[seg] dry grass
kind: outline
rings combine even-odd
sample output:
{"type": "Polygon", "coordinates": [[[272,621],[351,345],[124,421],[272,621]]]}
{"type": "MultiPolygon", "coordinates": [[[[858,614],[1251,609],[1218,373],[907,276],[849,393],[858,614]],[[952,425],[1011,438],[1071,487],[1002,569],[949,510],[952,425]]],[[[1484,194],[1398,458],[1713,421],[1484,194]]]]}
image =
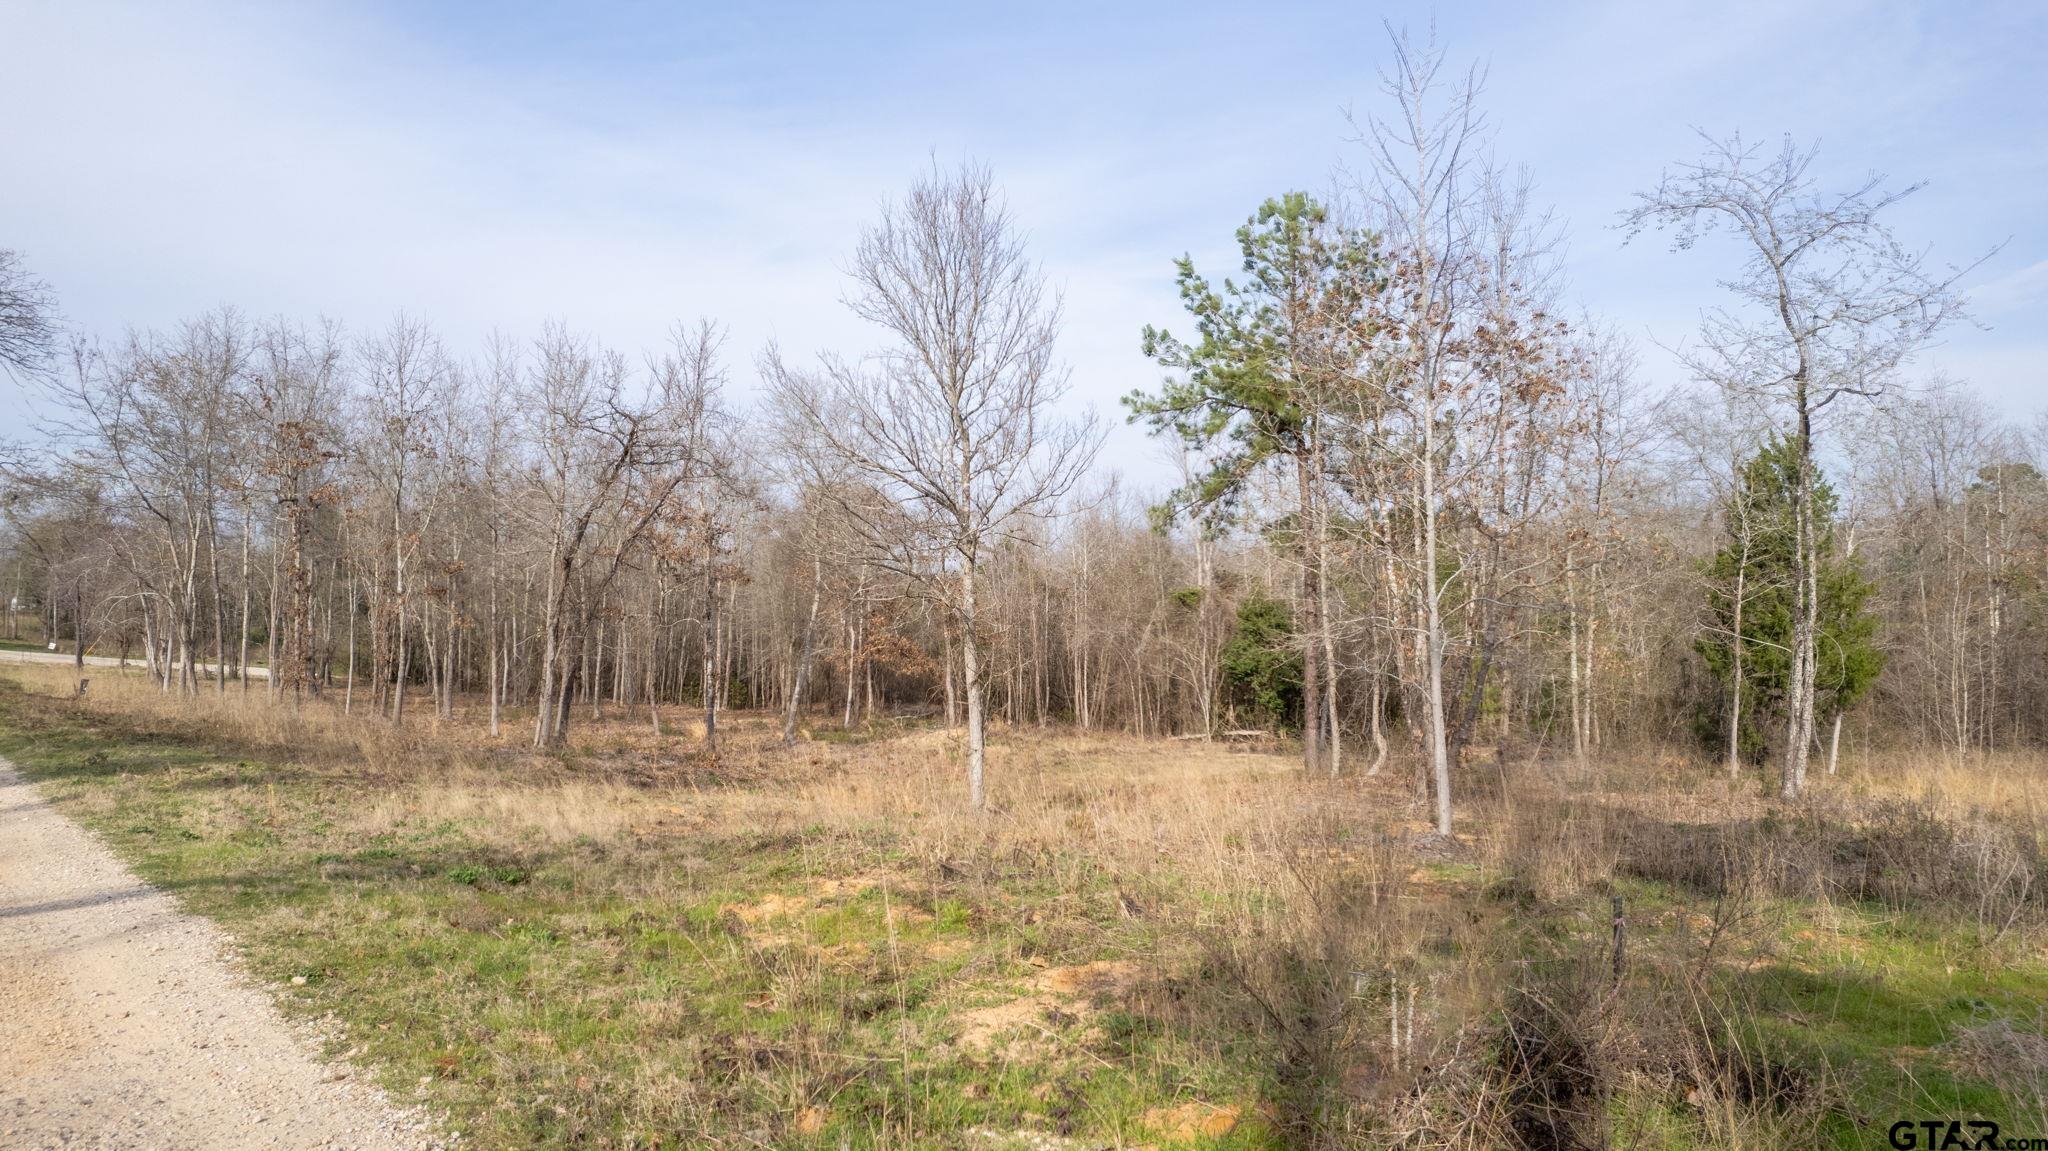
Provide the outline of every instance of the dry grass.
{"type": "MultiPolygon", "coordinates": [[[[1894,754],[1854,763],[1790,807],[1681,754],[1613,754],[1586,773],[1547,763],[1497,767],[1476,751],[1458,841],[1436,840],[1398,767],[1377,780],[1306,780],[1286,753],[1061,731],[999,731],[990,757],[991,810],[965,807],[958,735],[930,727],[780,746],[770,717],[735,715],[714,758],[682,717],[581,713],[565,753],[532,753],[518,715],[492,740],[474,706],[443,722],[421,707],[404,730],[318,702],[278,708],[257,691],[177,700],[132,677],[98,676],[87,699],[59,705],[111,734],[198,742],[217,753],[291,765],[322,817],[295,849],[327,860],[344,844],[426,844],[451,827],[486,907],[428,902],[394,928],[384,908],[348,921],[352,932],[520,931],[584,947],[622,986],[579,986],[562,1017],[455,1043],[447,1106],[504,1110],[513,1083],[597,1083],[587,1104],[550,1103],[497,1129],[508,1140],[627,1147],[643,1132],[694,1124],[728,1146],[1207,1145],[1522,1147],[1851,1145],[1885,1107],[2038,1107],[2037,1080],[1988,1069],[2001,1052],[2035,1052],[2040,1022],[2003,1006],[2048,991],[2042,963],[2042,763],[2011,755],[1963,763],[1894,754]],[[635,964],[620,925],[685,941],[696,975],[635,964]],[[723,1016],[632,983],[679,979],[732,985],[723,1016]],[[895,1066],[895,1090],[868,1097],[848,1081],[848,1053],[895,1066]],[[691,1030],[719,1029],[732,1055],[702,1051],[691,1030]],[[1610,906],[1623,900],[1626,944],[1617,957],[1610,906]]],[[[180,793],[172,810],[199,846],[232,839],[263,818],[250,787],[212,805],[180,793]]],[[[387,898],[360,852],[321,871],[360,905],[387,898]]],[[[70,802],[111,824],[134,819],[138,797],[80,785],[70,802]]],[[[414,989],[407,1010],[479,1010],[475,998],[414,989]]],[[[18,674],[45,697],[69,690],[62,668],[18,674]]],[[[277,917],[332,931],[336,916],[313,906],[277,917]]],[[[272,798],[271,832],[307,822],[272,798]]],[[[426,1051],[392,1049],[405,1074],[426,1051]]]]}

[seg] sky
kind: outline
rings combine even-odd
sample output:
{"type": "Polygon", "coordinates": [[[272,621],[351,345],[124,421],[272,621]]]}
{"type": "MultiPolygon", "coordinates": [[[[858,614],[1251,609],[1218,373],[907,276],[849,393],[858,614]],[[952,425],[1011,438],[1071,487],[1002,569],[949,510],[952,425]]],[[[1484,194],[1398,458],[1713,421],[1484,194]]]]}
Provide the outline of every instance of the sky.
{"type": "MultiPolygon", "coordinates": [[[[475,354],[492,330],[528,337],[556,319],[638,357],[680,321],[724,324],[733,402],[757,395],[756,356],[771,339],[798,361],[825,349],[856,355],[881,341],[843,307],[846,262],[863,226],[924,171],[970,159],[990,166],[1066,310],[1060,352],[1072,375],[1068,406],[1113,424],[1104,459],[1143,485],[1165,478],[1157,447],[1123,421],[1117,397],[1160,378],[1138,346],[1144,324],[1183,327],[1171,262],[1185,252],[1216,276],[1236,270],[1232,232],[1263,198],[1293,189],[1327,192],[1362,161],[1352,122],[1382,109],[1389,26],[1439,38],[1454,65],[1482,68],[1494,155],[1526,170],[1566,228],[1566,300],[1639,346],[1649,388],[1682,383],[1676,356],[1736,258],[1722,247],[1675,253],[1653,235],[1625,244],[1615,218],[1669,164],[1698,154],[1698,131],[1819,142],[1822,182],[1850,186],[1872,171],[1926,186],[1892,213],[1899,235],[1939,263],[1978,264],[1967,277],[1976,324],[1951,330],[1913,368],[1966,380],[2001,411],[2023,419],[2048,407],[2048,3],[1831,1],[1759,2],[978,4],[99,3],[88,0],[0,0],[0,241],[54,287],[73,330],[110,337],[232,304],[254,317],[330,318],[367,334],[404,312],[432,320],[453,352],[475,354]]],[[[19,383],[0,378],[0,439],[28,434],[37,402],[19,383]]]]}

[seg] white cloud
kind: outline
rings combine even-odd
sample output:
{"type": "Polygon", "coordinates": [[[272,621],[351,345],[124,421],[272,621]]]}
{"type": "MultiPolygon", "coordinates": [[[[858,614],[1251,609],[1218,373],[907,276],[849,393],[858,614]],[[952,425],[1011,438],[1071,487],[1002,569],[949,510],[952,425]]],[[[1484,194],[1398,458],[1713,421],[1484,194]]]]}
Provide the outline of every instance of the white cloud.
{"type": "Polygon", "coordinates": [[[1980,318],[1988,321],[2003,318],[2024,319],[2039,323],[2048,312],[2048,259],[2044,259],[1970,288],[1969,295],[1973,308],[1980,318]]]}
{"type": "MultiPolygon", "coordinates": [[[[1157,378],[1136,347],[1139,327],[1178,319],[1169,261],[1187,250],[1213,275],[1235,270],[1231,231],[1266,194],[1325,185],[1344,147],[1340,105],[1370,106],[1383,42],[1378,12],[1308,4],[1287,19],[1196,5],[1149,14],[1091,6],[994,21],[964,12],[754,13],[637,27],[658,15],[549,12],[551,41],[520,27],[431,28],[425,10],[281,5],[30,3],[0,21],[0,136],[0,244],[24,248],[81,327],[162,326],[215,303],[375,327],[399,307],[434,318],[457,347],[560,317],[630,351],[660,343],[671,321],[709,315],[729,323],[735,375],[744,385],[755,349],[774,336],[794,355],[873,341],[838,303],[843,259],[875,206],[929,162],[971,155],[993,164],[1048,273],[1065,289],[1076,398],[1120,422],[1114,397],[1157,378]]],[[[1568,10],[1457,11],[1444,30],[1456,54],[1492,61],[1490,100],[1505,158],[1528,162],[1573,226],[1575,294],[1622,331],[1676,343],[1717,294],[1707,253],[1673,257],[1652,241],[1625,250],[1606,226],[1632,190],[1692,147],[1688,124],[1824,136],[1832,163],[1939,177],[1901,224],[1944,257],[1966,258],[2008,234],[2007,265],[2048,254],[2048,224],[2036,193],[2047,153],[2018,69],[2044,22],[2023,5],[1998,10],[1975,39],[1891,0],[1685,11],[1596,0],[1568,10]]],[[[1992,354],[1961,336],[1947,354],[2005,373],[2048,340],[2027,311],[2041,300],[2042,262],[1981,286],[1978,310],[1998,322],[1992,354]]],[[[1115,458],[1157,476],[1135,432],[1119,432],[1115,458]]],[[[1418,2],[1405,18],[1419,30],[1430,16],[1418,2]]]]}

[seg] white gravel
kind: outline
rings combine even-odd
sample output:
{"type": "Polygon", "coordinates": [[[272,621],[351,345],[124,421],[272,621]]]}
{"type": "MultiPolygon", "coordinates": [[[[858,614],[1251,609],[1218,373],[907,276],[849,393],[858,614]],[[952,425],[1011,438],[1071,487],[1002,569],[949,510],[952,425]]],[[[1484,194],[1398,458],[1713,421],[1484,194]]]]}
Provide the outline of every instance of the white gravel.
{"type": "Polygon", "coordinates": [[[0,1149],[78,1148],[219,1151],[271,1148],[389,1151],[443,1146],[419,1112],[401,1109],[345,1065],[321,1062],[310,1036],[286,1023],[265,993],[237,969],[227,938],[210,923],[180,911],[170,897],[137,879],[104,847],[51,808],[4,759],[0,759],[0,1149]]]}

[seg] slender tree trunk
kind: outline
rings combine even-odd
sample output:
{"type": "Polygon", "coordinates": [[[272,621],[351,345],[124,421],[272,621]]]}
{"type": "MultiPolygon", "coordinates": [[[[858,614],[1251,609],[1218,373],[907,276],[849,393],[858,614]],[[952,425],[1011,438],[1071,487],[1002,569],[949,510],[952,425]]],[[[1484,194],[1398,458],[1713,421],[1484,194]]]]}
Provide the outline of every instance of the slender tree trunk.
{"type": "MultiPolygon", "coordinates": [[[[956,661],[950,623],[942,622],[940,627],[942,638],[942,655],[944,666],[944,684],[947,728],[957,727],[959,722],[955,672],[956,661]]],[[[1082,728],[1087,728],[1084,702],[1082,714],[1082,728]]]]}
{"type": "Polygon", "coordinates": [[[1196,614],[1197,640],[1197,704],[1201,713],[1201,735],[1206,742],[1213,737],[1218,673],[1218,655],[1212,633],[1216,610],[1212,552],[1213,548],[1205,527],[1197,524],[1194,534],[1196,569],[1196,585],[1199,595],[1196,614]]]}
{"type": "Polygon", "coordinates": [[[721,614],[719,627],[720,673],[718,679],[718,697],[721,710],[731,710],[731,686],[736,677],[734,668],[737,657],[738,644],[735,632],[740,625],[737,601],[738,581],[727,581],[726,586],[726,598],[725,611],[721,614]]]}
{"type": "Polygon", "coordinates": [[[1320,732],[1324,721],[1324,710],[1321,692],[1322,630],[1322,605],[1320,601],[1320,574],[1318,570],[1318,549],[1313,540],[1315,516],[1310,458],[1304,453],[1296,455],[1296,462],[1301,539],[1300,549],[1303,565],[1303,604],[1308,617],[1299,632],[1307,640],[1303,647],[1302,743],[1304,768],[1312,773],[1322,768],[1320,732]]]}
{"type": "Polygon", "coordinates": [[[539,692],[536,698],[536,710],[534,743],[535,748],[545,748],[559,741],[557,714],[557,696],[567,675],[562,642],[564,603],[567,592],[568,574],[558,541],[549,565],[549,579],[544,610],[539,692]]]}
{"type": "MultiPolygon", "coordinates": [[[[1596,748],[1601,745],[1601,734],[1598,685],[1597,649],[1597,631],[1603,617],[1589,610],[1585,631],[1585,651],[1583,663],[1585,676],[1584,705],[1585,724],[1588,746],[1596,748]]],[[[1598,589],[1600,585],[1600,570],[1597,563],[1594,569],[1590,604],[1597,604],[1598,589]]]]}
{"type": "Polygon", "coordinates": [[[1319,499],[1315,546],[1317,551],[1315,596],[1317,601],[1323,662],[1328,675],[1324,690],[1326,704],[1329,745],[1329,774],[1333,779],[1342,775],[1342,743],[1338,683],[1338,669],[1334,649],[1334,638],[1329,606],[1327,541],[1319,499]]]}
{"type": "MultiPolygon", "coordinates": [[[[823,580],[822,557],[813,555],[812,595],[808,613],[802,629],[791,691],[785,705],[783,740],[785,746],[795,746],[800,715],[808,687],[808,680],[814,651],[816,626],[822,598],[823,580]]],[[[948,671],[948,694],[950,703],[950,665],[948,671]]]]}
{"type": "Polygon", "coordinates": [[[857,670],[859,641],[858,634],[849,609],[849,614],[845,622],[846,640],[845,676],[842,727],[847,730],[851,730],[853,723],[855,696],[858,679],[857,670]]]}
{"type": "Polygon", "coordinates": [[[716,561],[717,557],[716,533],[707,525],[706,563],[702,623],[703,654],[702,689],[705,719],[704,747],[715,752],[718,696],[715,684],[717,669],[718,626],[716,561]]]}
{"type": "Polygon", "coordinates": [[[963,565],[961,575],[961,616],[963,675],[966,698],[968,755],[968,785],[970,806],[979,811],[986,806],[984,778],[985,742],[985,714],[984,687],[981,676],[974,563],[971,557],[963,565]]]}
{"type": "Polygon", "coordinates": [[[145,600],[142,610],[142,620],[144,632],[144,645],[146,654],[147,674],[162,687],[168,684],[161,671],[162,667],[158,657],[157,644],[152,621],[155,613],[150,603],[145,600]]]}
{"type": "Polygon", "coordinates": [[[1817,611],[1817,530],[1811,512],[1813,482],[1811,425],[1804,399],[1804,381],[1802,377],[1794,517],[1797,556],[1794,643],[1789,701],[1786,758],[1781,794],[1784,799],[1796,799],[1803,791],[1814,730],[1814,684],[1817,611]]]}
{"type": "Polygon", "coordinates": [[[215,662],[216,693],[223,696],[227,693],[227,677],[225,635],[225,596],[220,577],[219,542],[217,515],[210,496],[206,518],[207,526],[210,589],[213,611],[213,651],[215,662]]]}
{"type": "Polygon", "coordinates": [[[1568,662],[1569,670],[1570,716],[1572,731],[1575,768],[1581,773],[1585,771],[1587,763],[1585,720],[1582,698],[1582,684],[1579,642],[1579,618],[1581,607],[1578,597],[1574,560],[1567,550],[1564,566],[1567,612],[1567,636],[1570,652],[1568,662]]]}
{"type": "MultiPolygon", "coordinates": [[[[1082,731],[1088,730],[1090,723],[1086,686],[1086,589],[1089,565],[1087,533],[1083,530],[1077,543],[1081,554],[1072,596],[1072,621],[1069,636],[1072,705],[1076,721],[1082,731]]],[[[952,721],[950,658],[950,643],[947,652],[948,662],[948,710],[949,726],[952,721]]]]}
{"type": "Polygon", "coordinates": [[[344,688],[344,714],[351,714],[353,691],[356,680],[357,646],[356,626],[359,612],[358,601],[358,580],[352,572],[349,582],[349,608],[347,678],[344,688]]]}
{"type": "Polygon", "coordinates": [[[1376,662],[1372,670],[1372,678],[1370,694],[1370,735],[1374,748],[1374,757],[1366,772],[1367,777],[1379,776],[1387,758],[1388,747],[1383,728],[1382,713],[1384,706],[1384,671],[1376,662]]]}
{"type": "Polygon", "coordinates": [[[664,617],[666,596],[662,576],[662,562],[657,555],[649,562],[648,641],[644,659],[644,685],[652,731],[657,738],[663,735],[660,718],[658,694],[661,663],[659,645],[659,621],[664,617]]]}
{"type": "MultiPolygon", "coordinates": [[[[1435,792],[1436,833],[1445,837],[1453,834],[1453,807],[1443,690],[1445,647],[1438,580],[1438,524],[1435,428],[1436,414],[1433,396],[1422,424],[1422,457],[1420,466],[1422,555],[1422,606],[1424,610],[1426,679],[1425,685],[1431,776],[1435,792]]],[[[1433,391],[1434,379],[1425,379],[1423,386],[1433,391]]]]}
{"type": "Polygon", "coordinates": [[[72,586],[72,593],[74,616],[74,669],[82,677],[85,667],[85,656],[89,641],[87,633],[85,610],[83,606],[83,575],[73,577],[72,586]]]}
{"type": "Polygon", "coordinates": [[[267,610],[265,651],[267,670],[266,694],[275,699],[281,689],[281,679],[279,675],[278,642],[279,621],[281,606],[281,567],[282,551],[275,526],[275,515],[273,511],[273,541],[267,610]]]}
{"type": "Polygon", "coordinates": [[[248,620],[251,607],[251,538],[253,534],[252,508],[248,500],[244,500],[244,508],[241,559],[241,601],[239,614],[238,673],[242,694],[246,697],[249,692],[248,660],[249,656],[248,620]]]}
{"type": "Polygon", "coordinates": [[[494,547],[494,553],[488,598],[487,662],[488,726],[490,737],[497,738],[501,732],[501,629],[499,613],[499,584],[494,547]]]}
{"type": "Polygon", "coordinates": [[[391,689],[391,721],[396,724],[402,723],[409,658],[406,622],[408,590],[405,541],[403,528],[402,473],[401,480],[394,485],[392,536],[394,564],[393,609],[395,613],[395,634],[393,642],[393,675],[391,689]]]}
{"type": "Polygon", "coordinates": [[[1742,697],[1745,671],[1744,660],[1743,616],[1746,598],[1746,574],[1749,555],[1749,538],[1746,526],[1743,530],[1743,543],[1738,566],[1733,607],[1732,672],[1728,714],[1728,733],[1726,753],[1726,770],[1730,781],[1740,778],[1740,737],[1742,718],[1742,697]]]}

